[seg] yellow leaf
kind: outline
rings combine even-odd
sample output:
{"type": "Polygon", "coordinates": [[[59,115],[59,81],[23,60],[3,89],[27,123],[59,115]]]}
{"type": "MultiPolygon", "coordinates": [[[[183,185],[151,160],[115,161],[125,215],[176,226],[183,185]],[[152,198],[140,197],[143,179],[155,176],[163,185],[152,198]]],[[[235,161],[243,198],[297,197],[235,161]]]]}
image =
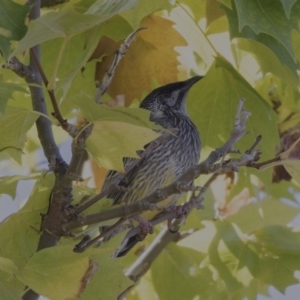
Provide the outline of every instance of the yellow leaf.
{"type": "MultiPolygon", "coordinates": [[[[178,67],[179,63],[177,59],[178,54],[174,49],[174,47],[187,45],[184,39],[172,26],[174,24],[170,21],[158,16],[152,16],[146,18],[141,22],[140,27],[146,27],[149,29],[139,32],[135,42],[132,43],[128,52],[120,63],[118,67],[111,85],[108,91],[109,95],[114,98],[118,95],[125,95],[125,99],[127,107],[131,103],[134,98],[140,99],[143,91],[151,92],[151,81],[153,78],[162,85],[172,82],[177,80],[178,67]]],[[[100,58],[104,53],[110,56],[103,59],[101,63],[97,63],[96,72],[96,80],[101,81],[104,75],[107,70],[113,54],[118,48],[120,44],[115,42],[107,37],[103,37],[100,41],[96,50],[91,59],[96,58],[100,58]]]]}

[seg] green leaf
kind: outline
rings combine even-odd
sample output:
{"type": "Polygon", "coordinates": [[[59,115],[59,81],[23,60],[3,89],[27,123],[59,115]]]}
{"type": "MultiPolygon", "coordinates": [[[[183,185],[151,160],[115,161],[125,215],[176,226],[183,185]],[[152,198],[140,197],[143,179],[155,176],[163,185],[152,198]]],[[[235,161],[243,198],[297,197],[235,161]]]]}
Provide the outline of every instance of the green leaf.
{"type": "Polygon", "coordinates": [[[279,41],[286,49],[295,61],[295,56],[292,43],[292,37],[291,33],[293,29],[298,30],[298,24],[296,18],[292,18],[288,21],[282,8],[282,6],[279,0],[267,0],[241,1],[235,0],[235,3],[238,15],[239,23],[239,31],[241,31],[245,26],[249,26],[256,34],[263,33],[267,34],[273,37],[279,41]]]}
{"type": "Polygon", "coordinates": [[[21,300],[21,294],[22,293],[18,294],[15,289],[8,286],[6,282],[1,282],[0,285],[0,300],[21,300]]]}
{"type": "Polygon", "coordinates": [[[18,175],[16,176],[12,176],[0,177],[0,194],[6,194],[11,196],[13,200],[16,196],[16,189],[18,184],[20,180],[33,180],[38,178],[37,175],[24,176],[18,175]]]}
{"type": "Polygon", "coordinates": [[[263,159],[273,158],[274,154],[274,149],[269,146],[278,144],[277,123],[277,117],[271,108],[265,101],[235,69],[226,61],[222,57],[217,57],[216,62],[210,69],[204,78],[190,90],[188,101],[188,105],[191,116],[198,128],[204,145],[214,148],[218,147],[228,139],[231,131],[239,99],[246,98],[245,105],[247,111],[252,112],[247,122],[247,130],[250,133],[245,137],[236,145],[241,151],[245,151],[253,142],[258,135],[262,134],[263,138],[259,148],[263,151],[263,159]],[[267,126],[260,126],[263,119],[267,126]],[[202,112],[200,118],[198,112],[202,112]]]}
{"type": "Polygon", "coordinates": [[[134,9],[129,11],[123,12],[121,14],[122,17],[131,25],[133,29],[135,29],[139,28],[140,23],[142,19],[151,14],[157,11],[164,10],[168,10],[172,7],[168,0],[153,0],[149,2],[148,0],[142,0],[138,1],[134,9]]]}
{"type": "Polygon", "coordinates": [[[221,280],[223,280],[228,292],[231,296],[243,288],[243,286],[248,286],[252,280],[254,276],[260,272],[259,256],[252,250],[248,246],[244,240],[242,240],[240,236],[232,225],[228,221],[223,222],[219,221],[216,223],[217,233],[214,238],[209,247],[209,258],[210,264],[212,264],[217,271],[221,280]]]}
{"type": "Polygon", "coordinates": [[[220,3],[216,0],[206,0],[206,14],[207,22],[206,27],[207,27],[216,20],[220,18],[224,15],[224,11],[220,9],[220,3]]]}
{"type": "Polygon", "coordinates": [[[73,245],[62,245],[44,249],[34,254],[28,261],[25,266],[19,269],[20,271],[14,273],[22,282],[42,295],[54,300],[79,298],[83,300],[92,299],[95,295],[99,295],[98,299],[116,299],[119,294],[128,287],[131,282],[123,273],[118,260],[115,260],[110,257],[116,246],[115,242],[111,243],[98,249],[90,249],[81,254],[73,252],[73,245]]]}
{"type": "Polygon", "coordinates": [[[90,122],[94,124],[92,133],[87,142],[87,149],[99,165],[109,169],[123,171],[123,157],[138,157],[136,153],[137,150],[143,150],[145,145],[159,136],[159,134],[152,130],[155,125],[149,121],[150,112],[139,108],[125,108],[121,107],[109,108],[102,105],[97,105],[91,100],[82,96],[80,96],[73,100],[73,101],[81,110],[86,119],[90,122]]]}
{"type": "Polygon", "coordinates": [[[298,76],[294,73],[284,64],[280,61],[276,55],[272,52],[270,48],[257,41],[248,39],[243,39],[239,38],[237,41],[237,48],[244,51],[252,53],[255,56],[263,74],[272,73],[283,80],[287,84],[291,86],[296,90],[298,85],[298,76]]]}
{"type": "MultiPolygon", "coordinates": [[[[40,213],[46,213],[49,203],[49,198],[54,182],[54,174],[42,174],[33,189],[26,203],[17,213],[13,214],[4,222],[0,223],[0,256],[12,260],[16,266],[20,267],[24,266],[27,261],[36,251],[38,243],[41,218],[40,213]]],[[[6,283],[20,293],[24,291],[24,285],[20,283],[17,279],[14,278],[6,283]]],[[[0,282],[5,282],[11,276],[3,272],[0,272],[0,282]]]]}
{"type": "Polygon", "coordinates": [[[2,257],[0,257],[0,269],[4,271],[10,273],[8,274],[13,274],[18,272],[18,270],[17,265],[16,267],[12,260],[2,257]]]}
{"type": "Polygon", "coordinates": [[[0,96],[1,94],[0,103],[0,114],[4,115],[6,110],[6,106],[9,99],[13,99],[13,93],[17,91],[22,92],[27,94],[28,93],[24,88],[17,84],[13,83],[1,82],[0,80],[0,96]]]}
{"type": "MultiPolygon", "coordinates": [[[[78,95],[78,91],[87,91],[91,97],[95,93],[94,70],[94,62],[89,63],[87,67],[92,73],[85,70],[83,74],[80,73],[92,56],[102,36],[106,36],[115,40],[125,39],[132,31],[132,29],[124,19],[118,16],[115,16],[108,20],[103,24],[98,25],[87,31],[74,37],[70,40],[65,48],[57,76],[59,79],[57,86],[56,93],[63,92],[63,96],[64,98],[69,90],[68,96],[69,98],[73,95],[78,95]],[[74,78],[78,73],[77,80],[73,82],[74,78]],[[70,88],[72,83],[72,90],[70,88]]],[[[45,44],[43,48],[55,59],[57,53],[53,52],[54,45],[49,46],[53,41],[52,41],[45,44]]],[[[53,67],[50,61],[46,62],[52,71],[53,67]]],[[[60,47],[60,41],[54,41],[59,49],[60,47]]]]}
{"type": "Polygon", "coordinates": [[[92,277],[98,268],[98,265],[90,260],[87,253],[83,254],[84,255],[73,253],[71,246],[61,246],[55,247],[47,248],[35,253],[28,261],[20,273],[15,274],[18,278],[20,280],[38,293],[54,300],[67,299],[73,297],[79,297],[84,290],[88,282],[92,277]]]}
{"type": "Polygon", "coordinates": [[[280,0],[284,9],[286,15],[289,20],[290,16],[291,10],[293,6],[297,1],[298,0],[280,0]]]}
{"type": "Polygon", "coordinates": [[[175,300],[188,299],[193,299],[197,298],[202,299],[223,299],[224,293],[224,289],[220,284],[219,280],[215,281],[212,277],[211,271],[207,268],[200,269],[199,265],[205,256],[197,251],[178,246],[172,243],[170,243],[162,252],[154,262],[151,269],[152,280],[156,291],[160,299],[171,299],[175,300]]]}
{"type": "Polygon", "coordinates": [[[125,10],[133,7],[135,1],[130,1],[122,2],[121,5],[115,5],[112,1],[98,1],[83,14],[78,13],[71,9],[68,9],[56,12],[50,12],[41,16],[41,17],[36,20],[30,22],[27,33],[24,38],[20,41],[18,46],[12,54],[14,56],[38,44],[40,44],[46,41],[61,37],[67,39],[69,39],[75,35],[91,29],[95,26],[107,20],[116,14],[125,10]]]}
{"type": "Polygon", "coordinates": [[[239,26],[239,21],[236,9],[228,9],[225,5],[221,8],[224,9],[227,15],[228,20],[230,28],[230,35],[231,39],[238,37],[250,39],[255,40],[265,45],[271,49],[282,63],[288,66],[295,76],[297,76],[297,65],[294,60],[294,58],[282,44],[276,39],[274,37],[264,33],[260,33],[257,35],[250,27],[246,26],[240,31],[238,30],[239,26]]]}
{"type": "Polygon", "coordinates": [[[259,279],[273,286],[283,292],[290,285],[298,283],[298,281],[295,277],[294,273],[300,269],[300,235],[283,226],[268,226],[255,233],[256,239],[251,243],[261,255],[261,274],[259,275],[259,279]]]}
{"type": "Polygon", "coordinates": [[[287,225],[300,211],[294,207],[289,206],[278,200],[273,198],[267,198],[269,199],[262,200],[256,203],[252,203],[246,206],[240,211],[236,214],[227,218],[227,220],[238,225],[241,230],[245,233],[250,233],[260,229],[265,226],[276,225],[287,225]],[[276,218],[273,217],[276,216],[276,218]]]}
{"type": "Polygon", "coordinates": [[[180,0],[179,3],[182,4],[186,5],[190,10],[196,22],[197,20],[197,23],[200,19],[205,17],[206,15],[206,0],[200,0],[196,1],[192,0],[180,0]]]}
{"type": "Polygon", "coordinates": [[[1,138],[0,143],[0,149],[5,149],[5,151],[8,151],[11,157],[21,164],[21,152],[24,147],[26,140],[26,135],[28,131],[39,116],[38,113],[24,109],[15,107],[8,107],[5,117],[0,118],[0,134],[1,138]],[[9,128],[9,134],[6,133],[9,128]]]}
{"type": "Polygon", "coordinates": [[[138,1],[136,0],[120,1],[116,3],[113,3],[109,0],[98,0],[91,6],[89,8],[86,12],[86,14],[108,15],[112,16],[117,13],[121,13],[125,11],[133,9],[136,5],[138,1]]]}
{"type": "Polygon", "coordinates": [[[25,34],[26,34],[27,28],[25,24],[26,19],[29,8],[28,6],[21,5],[11,0],[1,0],[0,5],[0,51],[2,53],[4,60],[7,60],[9,54],[10,48],[10,41],[14,40],[18,40],[22,39],[25,34]]]}
{"type": "Polygon", "coordinates": [[[219,0],[217,1],[221,3],[230,9],[232,9],[232,0],[219,0]]]}

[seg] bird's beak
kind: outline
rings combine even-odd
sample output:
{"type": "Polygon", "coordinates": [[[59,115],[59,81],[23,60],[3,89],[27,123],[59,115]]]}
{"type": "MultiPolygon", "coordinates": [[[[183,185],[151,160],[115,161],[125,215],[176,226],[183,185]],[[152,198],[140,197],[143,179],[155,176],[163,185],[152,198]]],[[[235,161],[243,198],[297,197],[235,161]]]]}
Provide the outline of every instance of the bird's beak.
{"type": "Polygon", "coordinates": [[[203,78],[203,76],[195,76],[189,79],[184,82],[185,83],[184,85],[184,89],[186,92],[197,82],[203,78]]]}

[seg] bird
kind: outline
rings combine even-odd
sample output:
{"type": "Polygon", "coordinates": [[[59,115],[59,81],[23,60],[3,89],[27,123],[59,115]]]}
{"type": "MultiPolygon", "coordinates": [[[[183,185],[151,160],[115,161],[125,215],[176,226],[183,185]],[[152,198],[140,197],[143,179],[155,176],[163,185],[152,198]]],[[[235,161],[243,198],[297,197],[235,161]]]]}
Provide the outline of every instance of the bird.
{"type": "MultiPolygon", "coordinates": [[[[168,84],[157,88],[150,92],[140,104],[140,108],[150,111],[150,120],[160,126],[167,130],[175,129],[177,133],[168,135],[164,140],[155,147],[146,155],[141,158],[137,165],[124,176],[119,185],[125,188],[111,193],[106,197],[113,199],[113,205],[127,205],[135,203],[157,190],[168,185],[180,177],[188,168],[197,164],[200,158],[201,144],[200,136],[196,127],[189,116],[187,110],[186,101],[188,92],[193,85],[203,78],[202,76],[195,76],[187,80],[168,84]]],[[[126,240],[126,237],[113,255],[113,257],[121,257],[128,253],[131,248],[138,243],[140,239],[137,235],[126,240]]],[[[175,206],[181,195],[177,194],[171,196],[159,203],[159,205],[165,208],[175,206]]],[[[109,171],[101,190],[105,190],[115,179],[120,174],[116,171],[109,171]]],[[[142,217],[149,221],[156,217],[162,211],[150,211],[142,214],[142,217]]],[[[124,158],[124,168],[130,164],[134,158],[124,158]]],[[[147,149],[147,145],[143,148],[147,149]]]]}

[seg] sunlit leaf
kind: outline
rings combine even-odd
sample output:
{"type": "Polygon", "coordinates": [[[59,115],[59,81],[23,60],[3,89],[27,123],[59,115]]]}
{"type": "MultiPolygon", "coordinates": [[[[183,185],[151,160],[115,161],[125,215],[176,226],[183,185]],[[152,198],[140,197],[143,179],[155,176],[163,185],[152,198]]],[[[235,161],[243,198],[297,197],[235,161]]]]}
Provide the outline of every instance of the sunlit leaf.
{"type": "Polygon", "coordinates": [[[253,53],[258,62],[262,72],[265,74],[270,72],[277,76],[283,80],[289,85],[290,85],[295,89],[297,89],[298,82],[298,78],[286,65],[281,63],[277,56],[267,47],[261,43],[254,40],[244,39],[238,39],[237,47],[242,50],[248,52],[253,53]]]}
{"type": "Polygon", "coordinates": [[[38,178],[38,176],[36,175],[25,176],[21,176],[17,175],[18,176],[12,176],[0,177],[0,194],[6,194],[11,196],[13,200],[14,198],[15,200],[17,186],[20,180],[33,180],[38,178]]]}
{"type": "MultiPolygon", "coordinates": [[[[19,267],[24,266],[27,261],[36,251],[39,238],[39,234],[41,218],[40,214],[46,212],[49,202],[50,194],[53,186],[54,180],[53,174],[45,175],[47,174],[42,174],[39,180],[34,187],[30,196],[25,205],[16,213],[12,215],[4,222],[0,223],[0,256],[10,259],[19,267]]],[[[14,279],[6,283],[20,293],[24,290],[24,285],[14,278],[14,279]]],[[[5,281],[11,276],[6,273],[0,272],[0,282],[5,281]]]]}
{"type": "Polygon", "coordinates": [[[136,153],[137,150],[143,150],[145,145],[160,135],[152,130],[153,125],[149,120],[149,116],[150,112],[139,108],[126,108],[120,107],[110,108],[103,105],[99,106],[89,99],[82,97],[77,97],[73,102],[80,107],[81,110],[86,119],[94,124],[92,133],[87,142],[87,149],[100,166],[110,169],[121,171],[123,171],[123,157],[138,157],[136,153]]]}
{"type": "Polygon", "coordinates": [[[13,93],[17,91],[25,93],[27,93],[27,91],[22,87],[21,86],[14,83],[10,83],[2,82],[0,80],[0,96],[1,94],[0,103],[0,114],[5,114],[6,108],[6,107],[8,100],[13,98],[13,93]]]}
{"type": "Polygon", "coordinates": [[[12,158],[14,158],[17,162],[21,164],[21,160],[22,150],[26,141],[26,135],[28,131],[39,116],[38,114],[31,111],[19,108],[8,107],[5,117],[0,118],[0,133],[1,137],[0,144],[0,149],[5,149],[5,151],[9,152],[12,158]],[[9,134],[7,134],[7,128],[9,128],[9,134]]]}

